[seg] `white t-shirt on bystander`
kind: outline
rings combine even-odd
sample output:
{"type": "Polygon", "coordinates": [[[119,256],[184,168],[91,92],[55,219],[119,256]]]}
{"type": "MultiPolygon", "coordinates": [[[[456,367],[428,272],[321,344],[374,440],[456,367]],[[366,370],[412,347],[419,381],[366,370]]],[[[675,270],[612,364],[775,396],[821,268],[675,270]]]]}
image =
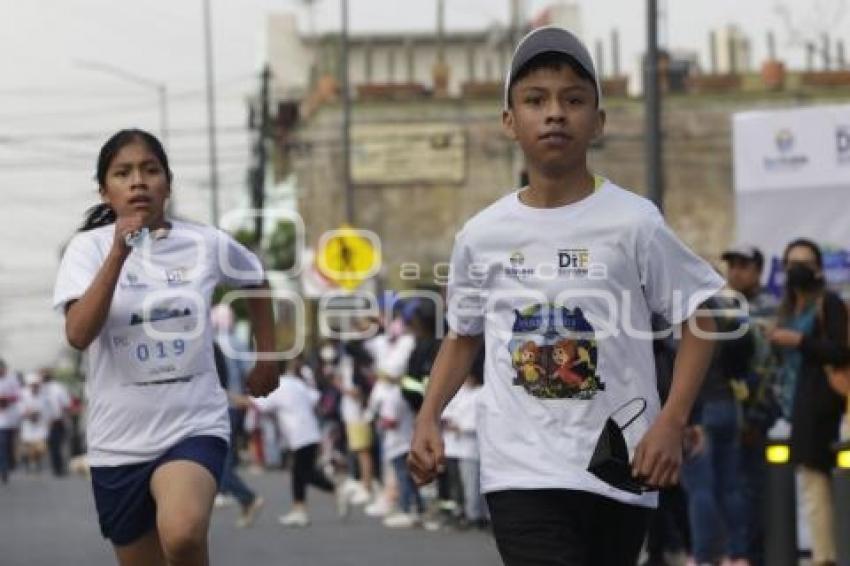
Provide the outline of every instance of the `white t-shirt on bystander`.
{"type": "Polygon", "coordinates": [[[452,458],[478,460],[479,456],[476,429],[477,410],[476,405],[480,387],[474,387],[464,384],[443,411],[442,419],[458,430],[444,430],[443,436],[444,442],[444,450],[446,457],[452,458]]]}
{"type": "Polygon", "coordinates": [[[321,436],[318,418],[315,413],[315,408],[321,395],[317,390],[310,387],[300,378],[292,375],[285,374],[281,377],[279,387],[267,397],[251,399],[255,406],[264,413],[274,413],[277,417],[280,428],[287,441],[287,446],[292,450],[297,450],[306,446],[317,443],[321,440],[321,436]]]}
{"type": "Polygon", "coordinates": [[[36,393],[29,387],[25,387],[22,392],[20,404],[20,409],[22,418],[20,430],[21,440],[26,443],[47,441],[50,423],[53,417],[51,402],[43,387],[36,393]]]}

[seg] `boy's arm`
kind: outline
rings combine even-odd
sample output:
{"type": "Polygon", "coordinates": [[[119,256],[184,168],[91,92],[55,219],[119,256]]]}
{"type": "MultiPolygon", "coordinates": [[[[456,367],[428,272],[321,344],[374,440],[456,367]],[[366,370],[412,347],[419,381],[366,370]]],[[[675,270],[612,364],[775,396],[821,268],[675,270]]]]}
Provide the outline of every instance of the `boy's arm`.
{"type": "Polygon", "coordinates": [[[661,413],[637,446],[632,465],[633,475],[649,486],[658,487],[666,487],[677,483],[682,459],[683,441],[684,433],[692,407],[699,392],[707,369],[711,360],[713,348],[713,340],[697,336],[691,329],[691,324],[695,324],[703,333],[715,332],[716,326],[713,318],[701,314],[697,311],[686,321],[682,323],[682,336],[675,362],[670,393],[661,413]]]}
{"type": "Polygon", "coordinates": [[[464,382],[477,355],[482,343],[482,336],[461,336],[452,332],[442,343],[432,369],[430,381],[423,403],[418,415],[410,452],[408,459],[408,466],[415,481],[419,485],[430,483],[445,466],[440,422],[442,411],[464,382]]]}

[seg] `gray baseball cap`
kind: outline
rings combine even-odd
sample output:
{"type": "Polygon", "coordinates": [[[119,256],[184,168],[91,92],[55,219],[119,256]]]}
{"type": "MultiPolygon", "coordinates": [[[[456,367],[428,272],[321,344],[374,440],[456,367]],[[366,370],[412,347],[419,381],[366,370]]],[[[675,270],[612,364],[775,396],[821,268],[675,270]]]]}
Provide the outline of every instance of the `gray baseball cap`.
{"type": "Polygon", "coordinates": [[[515,49],[505,81],[504,94],[504,110],[509,109],[509,92],[515,76],[525,65],[535,57],[543,53],[552,52],[562,53],[571,57],[593,78],[595,84],[598,103],[601,107],[601,90],[598,77],[590,54],[585,46],[578,37],[566,29],[554,26],[545,26],[534,29],[522,38],[515,49]]]}

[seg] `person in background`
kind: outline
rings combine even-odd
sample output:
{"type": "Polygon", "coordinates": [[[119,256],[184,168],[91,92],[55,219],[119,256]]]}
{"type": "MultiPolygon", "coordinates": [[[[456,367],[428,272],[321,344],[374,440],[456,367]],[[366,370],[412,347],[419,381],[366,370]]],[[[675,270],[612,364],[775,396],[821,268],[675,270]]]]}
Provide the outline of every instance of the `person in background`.
{"type": "Polygon", "coordinates": [[[756,246],[741,244],[726,250],[722,255],[727,267],[727,280],[729,288],[743,295],[747,302],[747,337],[751,342],[751,350],[746,359],[747,366],[732,383],[737,397],[741,405],[741,458],[743,490],[749,517],[748,530],[748,558],[752,566],[763,566],[764,535],[762,514],[766,468],[767,464],[764,457],[767,433],[781,414],[774,393],[776,359],[767,335],[767,329],[775,324],[778,300],[761,285],[761,278],[764,265],[764,256],[756,246]]]}
{"type": "Polygon", "coordinates": [[[849,363],[847,310],[840,297],[826,288],[822,252],[812,240],[800,238],[790,242],[782,253],[786,280],[782,301],[779,310],[777,327],[769,333],[770,342],[779,350],[781,361],[779,379],[782,389],[780,397],[783,413],[792,423],[790,447],[792,461],[797,468],[801,490],[801,498],[812,539],[812,560],[815,565],[835,564],[836,558],[831,471],[835,463],[832,445],[837,439],[839,426],[846,400],[831,389],[824,366],[843,366],[849,363]]]}
{"type": "Polygon", "coordinates": [[[24,465],[27,472],[41,472],[44,458],[47,452],[47,440],[53,413],[51,402],[43,385],[42,377],[37,373],[28,373],[25,377],[25,388],[21,397],[20,408],[22,417],[21,428],[21,441],[24,465]]]}
{"type": "Polygon", "coordinates": [[[20,425],[19,403],[21,391],[17,376],[9,370],[4,360],[0,359],[0,483],[4,484],[8,483],[12,463],[14,439],[20,425]]]}
{"type": "Polygon", "coordinates": [[[483,384],[483,357],[484,352],[483,347],[471,369],[469,377],[443,412],[444,440],[447,465],[454,483],[459,482],[452,490],[456,495],[459,490],[459,504],[462,511],[461,527],[474,526],[481,528],[486,525],[486,506],[480,488],[480,468],[476,430],[477,410],[477,398],[483,384]]]}
{"type": "Polygon", "coordinates": [[[51,467],[54,476],[59,477],[65,476],[67,472],[66,456],[65,452],[67,435],[67,421],[72,405],[71,398],[67,386],[63,383],[55,379],[52,370],[45,368],[40,371],[43,382],[43,386],[51,406],[51,416],[47,444],[51,467]]]}
{"type": "Polygon", "coordinates": [[[287,440],[288,445],[293,452],[293,460],[291,477],[292,509],[288,514],[279,517],[279,522],[286,527],[305,527],[311,524],[307,508],[307,487],[311,485],[325,492],[335,492],[336,486],[317,467],[317,457],[321,435],[315,409],[321,395],[316,389],[309,387],[296,372],[300,362],[290,360],[284,364],[279,387],[265,399],[244,398],[242,404],[252,404],[263,413],[272,415],[277,419],[280,429],[287,440]]]}
{"type": "MultiPolygon", "coordinates": [[[[236,427],[237,419],[233,413],[239,410],[238,405],[239,395],[233,392],[229,385],[230,371],[233,365],[227,363],[228,358],[221,349],[218,342],[214,342],[213,346],[216,369],[223,389],[228,392],[229,409],[231,421],[231,438],[229,455],[225,462],[220,482],[219,493],[216,497],[216,506],[222,507],[219,497],[223,495],[231,496],[240,504],[241,512],[236,523],[237,528],[247,528],[253,525],[265,502],[263,498],[258,496],[243,480],[239,475],[236,468],[238,464],[237,455],[237,431],[236,427]]],[[[214,314],[213,319],[214,328],[217,322],[214,314]]]]}

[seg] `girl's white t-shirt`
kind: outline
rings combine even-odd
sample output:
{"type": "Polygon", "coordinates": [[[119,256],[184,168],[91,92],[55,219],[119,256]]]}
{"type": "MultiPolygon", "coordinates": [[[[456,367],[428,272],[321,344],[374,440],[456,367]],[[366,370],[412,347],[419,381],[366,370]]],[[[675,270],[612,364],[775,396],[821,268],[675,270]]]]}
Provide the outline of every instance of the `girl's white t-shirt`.
{"type": "Polygon", "coordinates": [[[306,446],[320,442],[321,436],[318,418],[315,413],[315,408],[320,398],[319,391],[310,387],[298,377],[291,375],[285,374],[281,377],[279,387],[267,397],[251,399],[255,406],[264,413],[274,413],[277,417],[280,428],[286,439],[287,446],[292,450],[297,450],[306,446]]]}
{"type": "MultiPolygon", "coordinates": [[[[210,435],[229,440],[228,401],[216,374],[212,347],[213,335],[209,315],[213,290],[219,283],[234,287],[258,286],[265,280],[260,259],[224,232],[212,227],[175,220],[164,238],[147,237],[128,257],[123,265],[104,327],[89,347],[86,392],[88,400],[87,453],[91,466],[116,466],[153,460],[179,441],[191,436],[210,435]]],[[[75,235],[66,249],[60,265],[53,300],[54,307],[63,312],[67,304],[85,294],[108,255],[114,236],[114,225],[109,225],[75,235]]]]}
{"type": "Polygon", "coordinates": [[[622,426],[641,409],[639,399],[646,400],[647,409],[623,431],[630,457],[659,412],[649,313],[658,312],[674,325],[686,320],[704,300],[721,289],[725,283],[712,267],[679,242],[652,202],[606,181],[593,194],[574,204],[553,208],[533,208],[522,203],[516,191],[504,197],[470,219],[457,235],[451,262],[448,315],[449,327],[460,335],[485,335],[485,383],[479,395],[477,417],[483,493],[511,489],[574,489],[597,494],[627,503],[653,507],[658,502],[656,493],[634,494],[614,488],[588,471],[590,460],[608,417],[622,426]]]}

